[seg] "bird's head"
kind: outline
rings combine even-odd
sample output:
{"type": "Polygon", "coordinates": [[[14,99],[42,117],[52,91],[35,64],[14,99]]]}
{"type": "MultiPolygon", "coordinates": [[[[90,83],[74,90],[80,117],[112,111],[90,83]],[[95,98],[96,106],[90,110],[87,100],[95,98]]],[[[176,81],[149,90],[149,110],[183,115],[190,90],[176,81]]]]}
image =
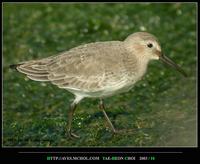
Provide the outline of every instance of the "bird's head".
{"type": "Polygon", "coordinates": [[[169,65],[174,68],[185,76],[187,76],[185,72],[174,62],[169,58],[167,57],[162,53],[160,45],[156,37],[153,35],[146,32],[137,32],[128,36],[125,40],[126,47],[132,52],[139,58],[143,61],[147,61],[147,62],[151,60],[159,60],[168,65],[169,65]]]}

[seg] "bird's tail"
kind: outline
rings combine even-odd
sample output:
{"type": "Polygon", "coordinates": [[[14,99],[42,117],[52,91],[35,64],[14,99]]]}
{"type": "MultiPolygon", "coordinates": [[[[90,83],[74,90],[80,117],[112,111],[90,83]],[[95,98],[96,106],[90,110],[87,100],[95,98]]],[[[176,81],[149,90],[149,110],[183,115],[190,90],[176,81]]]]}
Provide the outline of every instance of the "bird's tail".
{"type": "Polygon", "coordinates": [[[9,66],[12,70],[13,69],[17,70],[17,67],[22,64],[13,64],[9,66]]]}
{"type": "Polygon", "coordinates": [[[37,60],[33,60],[25,62],[24,62],[17,64],[10,65],[11,70],[12,69],[15,69],[20,72],[26,75],[29,79],[37,81],[49,81],[48,76],[49,75],[48,66],[50,64],[53,62],[54,58],[45,58],[47,59],[37,60]]]}

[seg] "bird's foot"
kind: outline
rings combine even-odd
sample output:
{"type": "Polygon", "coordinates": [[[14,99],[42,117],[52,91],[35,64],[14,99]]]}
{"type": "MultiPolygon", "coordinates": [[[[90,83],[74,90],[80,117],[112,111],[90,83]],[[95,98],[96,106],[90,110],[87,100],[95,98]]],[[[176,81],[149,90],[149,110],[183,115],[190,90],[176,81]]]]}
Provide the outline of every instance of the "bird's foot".
{"type": "Polygon", "coordinates": [[[68,136],[72,139],[76,138],[80,138],[80,136],[75,134],[76,133],[72,133],[71,131],[72,130],[68,131],[68,136]]]}

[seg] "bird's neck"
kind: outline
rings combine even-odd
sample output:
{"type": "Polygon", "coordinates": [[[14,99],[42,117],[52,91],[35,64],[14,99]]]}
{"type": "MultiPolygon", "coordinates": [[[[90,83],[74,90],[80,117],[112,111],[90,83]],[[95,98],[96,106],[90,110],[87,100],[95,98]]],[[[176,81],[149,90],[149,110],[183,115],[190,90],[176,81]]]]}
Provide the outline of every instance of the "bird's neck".
{"type": "Polygon", "coordinates": [[[139,70],[141,71],[139,71],[141,75],[141,77],[146,73],[148,64],[150,62],[147,60],[142,60],[138,59],[139,61],[139,70]]]}
{"type": "Polygon", "coordinates": [[[125,46],[127,50],[128,54],[127,61],[127,68],[128,66],[130,67],[126,69],[128,69],[131,74],[133,78],[138,80],[139,79],[146,73],[147,67],[150,60],[151,59],[147,58],[147,55],[139,51],[137,50],[139,49],[132,49],[130,45],[128,44],[125,45],[125,46]]]}
{"type": "Polygon", "coordinates": [[[135,79],[140,80],[145,74],[146,73],[149,61],[147,58],[142,58],[141,56],[139,57],[136,56],[137,64],[137,69],[138,67],[137,74],[134,75],[137,77],[134,77],[135,79]]]}

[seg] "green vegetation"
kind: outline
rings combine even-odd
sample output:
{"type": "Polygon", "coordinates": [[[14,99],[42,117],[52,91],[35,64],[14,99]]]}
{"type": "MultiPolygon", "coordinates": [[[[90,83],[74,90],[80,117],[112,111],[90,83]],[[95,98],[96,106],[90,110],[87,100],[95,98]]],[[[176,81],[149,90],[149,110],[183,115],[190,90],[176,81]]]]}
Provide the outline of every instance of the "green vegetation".
{"type": "Polygon", "coordinates": [[[141,4],[130,3],[104,4],[42,4],[4,3],[3,6],[3,146],[42,146],[46,147],[55,146],[163,146],[196,146],[196,107],[196,76],[197,72],[196,67],[197,56],[196,47],[197,36],[196,29],[197,24],[196,20],[197,6],[193,3],[173,3],[161,4],[157,3],[153,4],[149,3],[141,4]],[[131,33],[144,30],[150,32],[159,38],[164,53],[175,61],[188,73],[189,77],[185,78],[179,73],[157,61],[153,61],[149,64],[148,71],[144,78],[129,92],[111,97],[105,100],[108,115],[117,129],[125,129],[119,134],[113,135],[108,126],[102,114],[98,108],[98,100],[94,99],[85,99],[79,105],[74,117],[73,126],[73,130],[82,137],[73,141],[66,136],[67,117],[68,107],[73,98],[72,94],[49,83],[41,83],[29,80],[23,75],[15,71],[8,68],[9,65],[28,60],[42,58],[64,51],[81,44],[97,41],[118,40],[123,40],[131,33]]]}

